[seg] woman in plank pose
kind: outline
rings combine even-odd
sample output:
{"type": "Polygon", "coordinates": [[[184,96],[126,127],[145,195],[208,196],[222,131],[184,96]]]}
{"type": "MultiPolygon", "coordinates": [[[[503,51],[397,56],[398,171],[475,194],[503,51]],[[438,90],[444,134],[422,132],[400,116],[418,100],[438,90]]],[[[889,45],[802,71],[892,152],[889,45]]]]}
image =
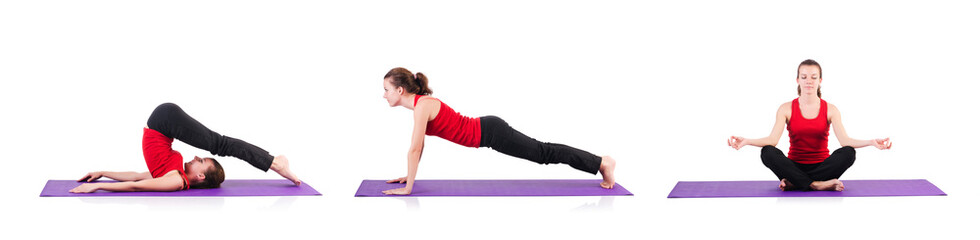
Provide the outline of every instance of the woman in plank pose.
{"type": "Polygon", "coordinates": [[[149,172],[114,172],[102,171],[88,173],[78,181],[91,182],[104,176],[121,182],[85,183],[69,191],[73,193],[90,193],[98,190],[117,191],[176,191],[191,188],[217,188],[224,180],[224,170],[214,158],[201,158],[196,156],[190,161],[183,163],[182,155],[170,147],[175,138],[192,146],[209,151],[217,156],[233,156],[243,160],[263,171],[273,170],[297,185],[301,184],[300,180],[290,171],[287,158],[283,156],[272,157],[267,151],[241,140],[225,136],[212,131],[188,115],[178,105],[171,103],[165,103],[158,106],[152,113],[144,129],[142,144],[145,162],[149,172]]]}
{"type": "Polygon", "coordinates": [[[847,135],[841,119],[841,114],[836,106],[821,99],[822,68],[816,61],[809,59],[800,63],[796,80],[798,84],[798,98],[781,105],[777,111],[776,122],[769,136],[764,138],[752,139],[736,136],[728,138],[728,145],[737,150],[747,145],[762,147],[761,159],[764,165],[773,171],[780,181],[779,188],[783,190],[809,190],[844,191],[844,184],[837,179],[855,162],[855,148],[873,146],[883,150],[891,148],[892,144],[889,138],[866,140],[854,139],[847,135]],[[789,131],[790,144],[788,156],[775,147],[781,136],[784,127],[789,131]],[[831,126],[842,147],[831,154],[828,149],[828,137],[831,126]]]}
{"type": "Polygon", "coordinates": [[[425,135],[434,135],[467,147],[488,147],[505,154],[543,164],[560,163],[567,164],[576,169],[593,174],[601,173],[603,177],[600,187],[609,189],[615,186],[613,174],[615,167],[615,160],[608,156],[601,157],[566,145],[542,142],[529,137],[513,129],[501,118],[494,116],[486,116],[478,118],[467,117],[460,114],[439,99],[429,96],[432,92],[428,86],[428,79],[421,73],[414,74],[405,68],[393,68],[383,77],[384,97],[391,107],[400,106],[414,111],[414,124],[411,145],[408,155],[408,176],[388,181],[388,183],[407,183],[405,187],[383,191],[385,194],[406,195],[411,194],[424,145],[425,135]]]}

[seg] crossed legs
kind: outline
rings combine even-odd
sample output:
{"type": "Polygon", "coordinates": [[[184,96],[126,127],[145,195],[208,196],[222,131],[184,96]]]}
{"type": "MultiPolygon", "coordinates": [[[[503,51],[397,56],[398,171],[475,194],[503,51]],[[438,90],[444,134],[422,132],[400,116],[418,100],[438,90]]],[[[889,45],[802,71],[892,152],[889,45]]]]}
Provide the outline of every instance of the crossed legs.
{"type": "Polygon", "coordinates": [[[830,190],[841,191],[845,188],[843,184],[838,178],[854,163],[856,154],[853,147],[843,147],[834,151],[824,162],[816,164],[802,164],[796,163],[791,160],[780,150],[772,146],[763,146],[761,156],[763,164],[771,170],[781,180],[779,188],[785,190],[830,190]]]}

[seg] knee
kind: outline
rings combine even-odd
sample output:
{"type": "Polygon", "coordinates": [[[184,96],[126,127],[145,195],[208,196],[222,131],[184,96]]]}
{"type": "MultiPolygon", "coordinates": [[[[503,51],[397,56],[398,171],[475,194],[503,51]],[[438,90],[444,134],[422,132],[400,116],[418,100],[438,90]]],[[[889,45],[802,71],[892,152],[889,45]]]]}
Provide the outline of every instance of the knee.
{"type": "Polygon", "coordinates": [[[835,154],[840,154],[845,160],[853,162],[856,158],[856,151],[853,147],[849,146],[845,146],[835,151],[835,154]]]}
{"type": "Polygon", "coordinates": [[[770,163],[775,160],[778,159],[777,155],[782,155],[782,152],[778,149],[771,145],[767,145],[762,148],[761,153],[761,158],[764,163],[770,163]]]}
{"type": "Polygon", "coordinates": [[[781,154],[781,151],[778,149],[771,145],[768,145],[761,148],[761,154],[763,157],[764,159],[767,155],[776,154],[781,154]]]}

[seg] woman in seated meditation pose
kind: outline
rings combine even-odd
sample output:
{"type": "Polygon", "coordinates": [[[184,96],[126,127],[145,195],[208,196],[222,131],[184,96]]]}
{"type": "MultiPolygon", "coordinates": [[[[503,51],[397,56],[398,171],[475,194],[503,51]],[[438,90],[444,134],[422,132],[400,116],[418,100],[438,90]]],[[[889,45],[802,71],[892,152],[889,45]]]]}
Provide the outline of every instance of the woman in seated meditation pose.
{"type": "Polygon", "coordinates": [[[393,68],[383,77],[384,97],[391,107],[401,106],[414,111],[414,124],[411,143],[407,158],[408,162],[407,176],[388,181],[388,183],[407,183],[405,187],[382,191],[386,194],[404,195],[411,194],[424,146],[425,135],[434,135],[467,147],[488,147],[507,155],[525,159],[542,164],[561,163],[567,164],[576,169],[592,174],[601,173],[604,180],[599,184],[603,188],[613,188],[615,184],[613,173],[615,166],[615,160],[608,156],[600,157],[582,150],[560,144],[541,142],[525,135],[512,128],[501,118],[494,116],[475,118],[463,116],[438,99],[429,96],[432,92],[428,86],[428,79],[421,73],[414,74],[405,68],[393,68]]]}
{"type": "Polygon", "coordinates": [[[773,171],[780,181],[779,188],[783,190],[807,190],[840,191],[844,190],[844,184],[837,179],[855,162],[855,148],[873,146],[883,150],[891,148],[892,144],[888,138],[867,140],[854,139],[847,135],[838,108],[821,99],[822,68],[816,61],[808,59],[800,63],[796,80],[798,84],[798,98],[781,105],[777,111],[776,122],[767,138],[748,139],[734,135],[728,139],[728,145],[737,150],[747,145],[762,147],[761,159],[764,165],[773,171]],[[788,156],[774,146],[778,143],[784,127],[789,131],[790,144],[788,156]],[[836,150],[831,154],[828,149],[829,130],[831,125],[842,148],[836,150]]]}
{"type": "Polygon", "coordinates": [[[165,103],[158,106],[152,113],[143,131],[142,143],[145,162],[149,172],[110,172],[104,171],[88,173],[78,181],[91,182],[104,176],[121,182],[109,182],[85,183],[69,191],[73,193],[90,193],[98,190],[117,191],[175,191],[193,188],[217,188],[224,180],[224,172],[220,164],[213,158],[202,158],[195,156],[191,161],[183,163],[182,155],[171,147],[173,140],[177,139],[192,146],[209,151],[217,156],[233,156],[242,160],[263,171],[271,169],[297,185],[301,184],[300,180],[290,171],[287,158],[283,156],[272,157],[267,151],[241,140],[225,136],[212,131],[188,115],[178,106],[172,103],[165,103]]]}

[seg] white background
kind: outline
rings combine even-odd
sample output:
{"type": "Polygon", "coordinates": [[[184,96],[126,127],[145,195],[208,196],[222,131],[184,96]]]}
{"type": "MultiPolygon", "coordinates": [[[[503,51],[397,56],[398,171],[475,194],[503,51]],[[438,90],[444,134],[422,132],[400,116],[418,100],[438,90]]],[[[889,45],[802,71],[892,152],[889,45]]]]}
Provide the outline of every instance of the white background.
{"type": "MultiPolygon", "coordinates": [[[[23,237],[172,239],[179,238],[379,239],[684,238],[971,238],[976,223],[978,192],[974,182],[978,166],[974,146],[978,55],[977,6],[970,2],[738,1],[685,1],[678,3],[639,1],[495,1],[491,3],[358,1],[351,3],[300,1],[6,1],[0,4],[0,148],[5,160],[2,235],[23,237]],[[529,136],[545,141],[559,142],[618,159],[617,180],[636,195],[632,197],[443,198],[353,198],[360,180],[403,177],[411,129],[410,110],[388,107],[382,96],[382,76],[393,66],[426,73],[436,96],[468,116],[498,115],[529,136]],[[950,195],[946,197],[666,199],[677,180],[762,180],[775,178],[761,163],[755,146],[737,152],[725,146],[727,136],[763,137],[770,132],[777,106],[796,97],[794,79],[798,62],[813,57],[824,66],[824,99],[838,106],[851,136],[862,139],[893,137],[893,150],[859,149],[857,161],[843,179],[928,179],[950,195]],[[290,157],[295,172],[324,195],[318,197],[178,198],[39,198],[46,179],[74,179],[94,170],[145,171],[140,148],[141,129],[154,106],[171,101],[214,130],[290,157]]],[[[429,136],[418,176],[423,179],[599,179],[562,165],[539,165],[484,149],[466,148],[429,136]]],[[[232,158],[220,158],[230,178],[279,178],[232,158]]],[[[180,143],[174,146],[187,157],[211,155],[180,143]]],[[[785,135],[778,146],[785,151],[788,144],[785,135]]],[[[831,136],[831,151],[840,146],[831,136]]]]}

